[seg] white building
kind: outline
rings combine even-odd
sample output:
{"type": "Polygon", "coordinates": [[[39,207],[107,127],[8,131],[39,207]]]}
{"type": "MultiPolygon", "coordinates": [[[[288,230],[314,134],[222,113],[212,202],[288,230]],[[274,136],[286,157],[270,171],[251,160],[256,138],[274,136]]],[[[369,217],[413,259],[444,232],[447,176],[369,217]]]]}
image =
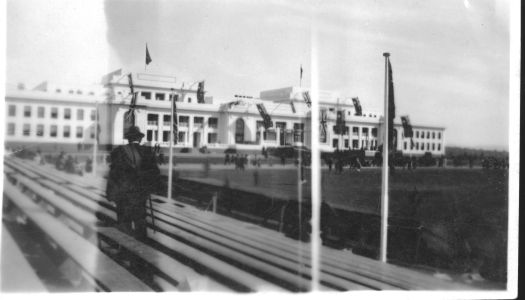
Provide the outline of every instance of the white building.
{"type": "MultiPolygon", "coordinates": [[[[145,142],[163,147],[169,147],[172,96],[177,95],[178,134],[175,148],[198,147],[206,146],[211,149],[224,149],[229,147],[258,150],[270,147],[311,145],[311,125],[310,110],[302,97],[307,88],[289,87],[260,92],[259,98],[235,97],[228,99],[216,99],[206,96],[204,103],[197,103],[197,83],[182,85],[174,77],[132,72],[134,90],[138,96],[136,100],[136,124],[145,134],[145,142]],[[274,126],[266,130],[256,104],[262,104],[271,117],[274,126]]],[[[130,105],[131,96],[127,73],[114,72],[104,76],[102,84],[78,89],[59,87],[44,83],[31,90],[20,88],[6,88],[6,125],[5,140],[8,147],[23,145],[39,146],[76,145],[92,145],[95,140],[96,120],[99,124],[98,144],[103,147],[125,143],[124,135],[125,121],[124,116],[130,105]]],[[[325,116],[326,132],[322,130],[321,121],[316,122],[320,128],[320,147],[322,151],[333,151],[337,149],[364,149],[367,155],[372,157],[381,141],[382,116],[378,113],[365,111],[358,117],[351,100],[334,92],[321,92],[319,96],[320,115],[325,116]],[[344,115],[344,131],[340,134],[335,134],[337,111],[344,115]]],[[[430,151],[433,155],[444,155],[444,127],[413,126],[414,135],[412,148],[410,139],[404,138],[402,126],[396,123],[395,128],[398,140],[397,149],[407,154],[420,155],[430,151]]]]}

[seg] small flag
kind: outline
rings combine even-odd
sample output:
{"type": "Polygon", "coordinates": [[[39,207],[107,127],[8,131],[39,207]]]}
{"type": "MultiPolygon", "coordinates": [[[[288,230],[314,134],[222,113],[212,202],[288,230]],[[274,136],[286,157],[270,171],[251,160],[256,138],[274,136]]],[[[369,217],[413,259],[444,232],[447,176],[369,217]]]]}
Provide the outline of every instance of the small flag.
{"type": "Polygon", "coordinates": [[[360,104],[360,102],[358,98],[359,97],[354,97],[356,98],[352,98],[353,103],[356,111],[355,115],[357,116],[361,116],[362,114],[362,108],[360,104]]]}
{"type": "Polygon", "coordinates": [[[293,101],[290,102],[290,103],[292,111],[295,115],[296,111],[293,101]]]}
{"type": "Polygon", "coordinates": [[[205,95],[204,86],[204,81],[202,81],[198,83],[197,97],[198,103],[204,103],[204,93],[205,95]]]}
{"type": "Polygon", "coordinates": [[[303,74],[303,70],[302,65],[301,63],[300,70],[300,80],[302,80],[303,74]]]}
{"type": "Polygon", "coordinates": [[[173,112],[173,117],[172,115],[173,121],[173,144],[177,144],[178,140],[178,125],[177,108],[176,104],[178,100],[178,94],[174,94],[172,98],[173,112]]]}
{"type": "Polygon", "coordinates": [[[273,126],[273,121],[272,123],[271,118],[268,114],[265,107],[264,108],[264,104],[261,103],[256,105],[262,118],[263,118],[263,122],[265,129],[267,129],[273,126]]]}
{"type": "Polygon", "coordinates": [[[310,96],[308,91],[304,91],[306,92],[303,92],[303,98],[307,106],[307,107],[311,107],[311,101],[310,96]]]}
{"type": "Polygon", "coordinates": [[[145,61],[146,65],[147,65],[152,62],[151,56],[150,56],[147,44],[146,45],[146,54],[145,61]]]}
{"type": "Polygon", "coordinates": [[[407,116],[401,116],[401,119],[404,132],[404,136],[412,138],[413,137],[413,133],[412,126],[410,123],[409,117],[407,116]]]}

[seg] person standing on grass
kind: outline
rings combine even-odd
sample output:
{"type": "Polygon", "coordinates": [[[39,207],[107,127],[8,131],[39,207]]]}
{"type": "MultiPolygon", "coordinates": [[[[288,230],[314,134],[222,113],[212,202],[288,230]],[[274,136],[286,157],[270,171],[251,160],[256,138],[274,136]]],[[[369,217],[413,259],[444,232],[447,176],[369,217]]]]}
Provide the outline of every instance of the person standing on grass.
{"type": "Polygon", "coordinates": [[[128,144],[117,147],[111,153],[111,161],[106,193],[108,200],[116,204],[117,216],[117,227],[121,230],[132,235],[139,240],[144,240],[147,236],[146,211],[146,201],[151,193],[160,188],[160,173],[157,163],[155,153],[151,147],[139,145],[144,135],[137,126],[132,126],[124,136],[128,140],[128,144]]]}

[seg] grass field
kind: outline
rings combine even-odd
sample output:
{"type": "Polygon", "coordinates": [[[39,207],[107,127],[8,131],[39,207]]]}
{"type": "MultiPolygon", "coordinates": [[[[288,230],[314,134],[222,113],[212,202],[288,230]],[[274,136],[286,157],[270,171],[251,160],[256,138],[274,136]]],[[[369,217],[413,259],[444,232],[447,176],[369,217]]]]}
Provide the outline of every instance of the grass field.
{"type": "MultiPolygon", "coordinates": [[[[415,170],[397,169],[389,178],[390,217],[414,220],[423,228],[421,245],[415,250],[417,237],[413,234],[405,240],[399,232],[389,242],[389,247],[401,260],[463,272],[479,272],[486,278],[501,282],[506,280],[506,259],[508,200],[508,172],[504,170],[492,170],[457,168],[419,168],[415,170]],[[414,256],[418,256],[416,261],[410,256],[414,256]],[[405,248],[414,248],[404,252],[405,248]]],[[[357,231],[366,231],[368,243],[376,247],[378,243],[381,184],[381,168],[364,168],[359,172],[346,170],[341,174],[336,174],[325,169],[322,172],[322,200],[327,202],[332,207],[344,212],[339,214],[338,221],[343,233],[349,239],[359,239],[357,231]],[[346,212],[359,212],[354,214],[346,212]]],[[[257,189],[279,191],[285,198],[297,196],[297,170],[290,166],[286,168],[276,169],[266,168],[258,170],[259,175],[257,189]]],[[[228,178],[230,182],[249,187],[254,187],[254,169],[239,171],[228,169],[215,170],[211,169],[207,176],[221,180],[228,178]]],[[[181,176],[204,177],[204,172],[199,170],[180,171],[181,176]]],[[[310,198],[310,181],[303,185],[304,199],[310,198]]],[[[306,179],[310,177],[310,171],[306,170],[306,179]]]]}

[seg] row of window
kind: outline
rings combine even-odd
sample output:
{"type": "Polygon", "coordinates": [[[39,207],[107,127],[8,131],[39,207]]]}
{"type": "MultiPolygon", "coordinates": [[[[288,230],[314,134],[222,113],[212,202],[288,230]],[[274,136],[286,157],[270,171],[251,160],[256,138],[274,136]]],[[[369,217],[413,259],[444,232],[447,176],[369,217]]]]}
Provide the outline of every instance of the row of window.
{"type": "MultiPolygon", "coordinates": [[[[367,117],[372,117],[376,118],[377,116],[376,114],[368,113],[369,114],[364,113],[360,116],[367,117]]],[[[321,116],[325,114],[326,114],[326,110],[324,109],[322,110],[321,111],[321,116]]],[[[348,116],[352,116],[352,111],[348,110],[347,112],[348,116]]],[[[329,108],[328,110],[331,112],[335,112],[335,108],[329,108]]]]}
{"type": "MultiPolygon", "coordinates": [[[[23,107],[23,116],[28,118],[33,117],[33,107],[27,105],[23,107]]],[[[46,118],[46,107],[38,106],[36,112],[36,118],[46,118]]],[[[73,111],[71,108],[64,108],[63,111],[63,119],[67,120],[71,120],[73,111]]],[[[51,107],[49,111],[50,111],[49,117],[52,119],[58,119],[59,111],[58,107],[51,107]]],[[[85,110],[81,108],[76,109],[76,120],[82,121],[84,118],[85,110]]],[[[16,116],[17,106],[15,105],[8,105],[8,116],[16,116]]],[[[92,109],[90,112],[90,119],[95,121],[96,117],[96,111],[92,109]]]]}
{"type": "MultiPolygon", "coordinates": [[[[415,137],[418,138],[425,139],[425,135],[427,140],[431,138],[434,139],[436,138],[436,132],[424,131],[417,131],[416,129],[415,133],[415,137]]],[[[437,139],[441,139],[441,132],[438,132],[437,135],[437,139]]]]}
{"type": "MultiPolygon", "coordinates": [[[[36,125],[35,135],[38,137],[58,137],[58,125],[52,125],[46,126],[42,124],[36,125]]],[[[73,137],[71,130],[71,126],[65,124],[62,131],[62,137],[67,138],[73,137]]],[[[32,136],[32,128],[31,124],[23,124],[23,128],[22,135],[28,137],[32,136]]],[[[7,130],[7,136],[14,136],[16,133],[16,123],[8,123],[7,130]]],[[[77,126],[74,137],[79,138],[84,138],[84,128],[81,126],[77,126]]],[[[94,128],[90,128],[90,138],[95,138],[95,133],[93,129],[94,128]]]]}
{"type": "MultiPolygon", "coordinates": [[[[361,131],[361,134],[366,137],[370,134],[368,133],[371,132],[371,136],[373,137],[377,137],[377,128],[372,128],[370,131],[368,127],[363,127],[361,131]]],[[[359,131],[360,127],[352,127],[352,133],[354,136],[359,135],[359,131]]],[[[343,135],[348,135],[349,130],[349,126],[344,126],[342,132],[343,135]]],[[[335,125],[334,125],[332,129],[333,129],[333,132],[338,133],[339,131],[337,127],[339,126],[335,125]]]]}
{"type": "MultiPolygon", "coordinates": [[[[410,148],[412,151],[415,147],[415,150],[424,150],[431,151],[429,150],[435,151],[436,149],[436,145],[435,143],[429,144],[431,143],[426,143],[426,149],[425,147],[425,143],[424,143],[414,142],[416,143],[411,143],[410,148]]],[[[403,146],[404,150],[407,150],[408,148],[408,143],[409,142],[405,141],[403,146]]],[[[437,151],[441,151],[441,145],[439,142],[437,145],[437,151]]]]}
{"type": "MultiPolygon", "coordinates": [[[[147,124],[157,126],[159,123],[159,114],[147,114],[147,124]]],[[[183,127],[188,127],[190,117],[181,115],[178,118],[178,126],[183,127]]],[[[218,128],[218,118],[214,117],[208,117],[208,127],[216,129],[218,128]]],[[[202,127],[204,124],[204,117],[193,116],[193,122],[195,127],[202,127]]],[[[163,126],[170,126],[171,122],[171,115],[163,115],[163,126]]]]}
{"type": "MultiPolygon", "coordinates": [[[[142,91],[140,94],[143,100],[152,100],[152,97],[153,93],[151,92],[142,91]]],[[[162,93],[156,92],[158,93],[154,93],[154,99],[158,101],[164,101],[166,98],[166,93],[162,93]]],[[[178,95],[177,94],[176,101],[177,102],[181,102],[182,100],[182,98],[178,95]]],[[[168,96],[169,101],[172,101],[173,94],[172,96],[171,92],[168,96]]],[[[188,97],[188,103],[190,103],[192,102],[192,98],[190,97],[188,97]]]]}
{"type": "MultiPolygon", "coordinates": [[[[285,131],[287,126],[286,122],[275,122],[275,126],[274,127],[275,129],[279,128],[281,132],[284,132],[284,129],[285,131]]],[[[299,131],[304,130],[304,123],[294,123],[293,126],[293,130],[295,131],[299,131]]],[[[256,127],[258,132],[261,129],[259,128],[264,128],[264,121],[260,120],[257,120],[256,123],[256,127]]]]}
{"type": "MultiPolygon", "coordinates": [[[[147,130],[146,133],[146,140],[149,142],[159,142],[158,131],[154,130],[147,130]]],[[[182,131],[179,131],[177,135],[177,143],[175,144],[184,144],[186,140],[186,132],[182,131]]],[[[217,143],[218,139],[218,137],[217,133],[208,133],[207,138],[208,143],[217,143]]],[[[162,142],[169,142],[170,132],[171,131],[164,130],[166,131],[162,131],[162,142]]]]}
{"type": "MultiPolygon", "coordinates": [[[[367,141],[362,139],[360,144],[358,139],[352,139],[352,147],[351,149],[356,149],[373,150],[377,150],[378,143],[377,140],[373,140],[367,141]]],[[[333,140],[332,138],[332,147],[335,148],[339,148],[339,140],[338,138],[334,138],[333,140]]],[[[349,139],[345,139],[343,140],[344,144],[344,148],[350,149],[348,148],[350,148],[349,139]]]]}

